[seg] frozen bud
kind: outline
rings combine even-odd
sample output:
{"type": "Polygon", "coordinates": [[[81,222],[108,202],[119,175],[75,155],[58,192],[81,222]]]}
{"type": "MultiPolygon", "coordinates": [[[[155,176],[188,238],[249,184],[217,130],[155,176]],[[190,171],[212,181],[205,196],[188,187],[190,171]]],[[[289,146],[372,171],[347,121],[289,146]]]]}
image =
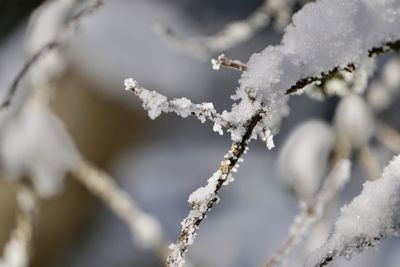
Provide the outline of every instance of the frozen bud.
{"type": "Polygon", "coordinates": [[[390,89],[391,90],[395,90],[399,88],[400,86],[400,61],[397,59],[393,60],[390,60],[385,66],[382,74],[383,76],[383,81],[386,87],[390,89]]]}
{"type": "Polygon", "coordinates": [[[338,137],[338,141],[344,144],[348,145],[353,148],[358,148],[364,145],[373,137],[375,125],[372,112],[363,98],[358,95],[350,94],[343,98],[339,104],[336,110],[335,119],[335,126],[337,131],[338,137]]]}
{"type": "Polygon", "coordinates": [[[305,200],[310,199],[315,193],[319,187],[321,180],[326,174],[328,167],[328,163],[329,155],[333,148],[335,140],[335,135],[331,126],[322,121],[316,120],[312,120],[304,123],[297,127],[289,136],[279,154],[278,159],[278,170],[282,179],[293,189],[298,197],[305,200]]]}

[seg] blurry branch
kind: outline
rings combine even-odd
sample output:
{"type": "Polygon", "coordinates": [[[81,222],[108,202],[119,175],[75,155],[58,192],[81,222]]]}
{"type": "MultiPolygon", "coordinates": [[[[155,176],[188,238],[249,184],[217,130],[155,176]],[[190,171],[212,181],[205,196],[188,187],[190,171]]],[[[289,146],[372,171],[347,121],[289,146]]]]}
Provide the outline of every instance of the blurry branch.
{"type": "Polygon", "coordinates": [[[79,25],[81,19],[88,15],[92,13],[103,4],[102,0],[90,0],[91,4],[80,11],[71,18],[68,22],[66,28],[56,39],[49,42],[42,47],[29,58],[25,63],[14,79],[9,88],[7,89],[5,98],[0,101],[0,109],[6,108],[10,105],[13,98],[15,94],[18,89],[19,85],[31,68],[49,52],[55,50],[60,49],[67,40],[70,34],[75,32],[79,25]]]}
{"type": "Polygon", "coordinates": [[[211,59],[212,67],[214,70],[218,70],[222,67],[224,67],[242,72],[247,71],[247,65],[238,60],[233,60],[226,57],[225,56],[224,54],[220,54],[217,59],[211,59]]]}
{"type": "Polygon", "coordinates": [[[40,59],[48,52],[52,50],[56,49],[60,47],[61,43],[57,41],[54,41],[49,43],[43,47],[29,59],[28,60],[23,67],[19,72],[8,89],[5,97],[0,103],[0,109],[3,109],[8,107],[11,103],[12,99],[14,96],[18,88],[20,83],[25,76],[35,63],[40,59]]]}
{"type": "Polygon", "coordinates": [[[74,178],[84,185],[89,191],[100,199],[121,219],[129,226],[133,239],[136,240],[141,247],[147,249],[152,249],[163,262],[168,254],[168,244],[161,226],[157,219],[151,215],[143,212],[126,192],[119,188],[115,181],[105,172],[100,170],[91,164],[83,160],[72,172],[74,178]]]}
{"type": "Polygon", "coordinates": [[[35,192],[30,187],[20,184],[22,185],[18,185],[17,194],[17,202],[18,208],[16,218],[16,224],[15,228],[12,232],[10,238],[6,244],[4,249],[3,256],[0,260],[0,267],[28,267],[32,252],[32,246],[34,226],[39,208],[38,198],[35,192]]]}
{"type": "Polygon", "coordinates": [[[397,154],[400,153],[400,136],[399,132],[395,129],[389,126],[382,123],[381,122],[377,130],[377,137],[380,142],[386,147],[393,152],[397,154]]]}
{"type": "Polygon", "coordinates": [[[364,145],[364,146],[360,148],[357,155],[358,159],[361,164],[364,171],[365,171],[369,178],[369,180],[373,180],[377,179],[380,175],[382,171],[382,167],[376,155],[369,145],[364,145]]]}
{"type": "Polygon", "coordinates": [[[226,25],[221,31],[209,36],[201,36],[190,38],[180,36],[172,29],[168,25],[158,22],[155,26],[157,32],[168,42],[180,49],[182,49],[188,52],[193,56],[200,59],[208,58],[210,54],[217,53],[227,50],[250,39],[260,30],[268,25],[273,18],[275,18],[282,29],[288,22],[293,8],[298,1],[292,0],[264,0],[263,4],[259,7],[245,19],[231,22],[226,25]]]}
{"type": "Polygon", "coordinates": [[[320,220],[323,216],[328,204],[332,201],[337,194],[344,186],[348,182],[350,175],[350,168],[351,164],[349,160],[343,159],[337,162],[325,180],[320,190],[316,194],[314,198],[308,203],[301,203],[301,212],[295,218],[293,223],[288,232],[289,233],[286,239],[281,246],[265,263],[265,267],[273,267],[283,260],[285,256],[289,254],[294,245],[301,239],[314,223],[320,220]]]}

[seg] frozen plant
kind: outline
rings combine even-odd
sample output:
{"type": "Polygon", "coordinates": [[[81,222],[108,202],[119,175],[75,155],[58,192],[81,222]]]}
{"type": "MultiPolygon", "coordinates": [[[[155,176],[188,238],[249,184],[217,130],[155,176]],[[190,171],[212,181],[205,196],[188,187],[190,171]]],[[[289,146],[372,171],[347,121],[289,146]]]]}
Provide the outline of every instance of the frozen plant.
{"type": "MultiPolygon", "coordinates": [[[[62,123],[49,106],[50,96],[54,89],[52,81],[64,71],[64,58],[61,50],[77,27],[81,18],[98,7],[100,1],[95,1],[86,8],[81,8],[81,0],[59,0],[49,2],[36,14],[31,26],[31,33],[28,45],[31,57],[14,81],[1,105],[8,107],[21,80],[29,76],[31,94],[14,116],[7,119],[1,131],[1,160],[10,180],[25,187],[24,175],[29,177],[30,204],[37,198],[51,197],[61,191],[65,174],[69,172],[92,193],[99,198],[128,225],[134,239],[141,247],[151,249],[171,267],[183,266],[190,245],[194,243],[199,227],[215,204],[219,203],[221,189],[234,181],[234,175],[248,150],[249,142],[260,137],[270,150],[275,147],[273,136],[278,133],[282,119],[289,115],[288,99],[292,95],[304,92],[320,99],[333,95],[341,97],[332,126],[319,122],[305,123],[296,130],[282,150],[280,162],[285,170],[285,182],[293,187],[300,204],[300,211],[281,246],[264,264],[270,267],[282,262],[297,242],[329,213],[329,207],[350,177],[350,160],[355,152],[371,180],[379,177],[380,167],[370,144],[375,135],[389,135],[377,120],[377,113],[391,105],[390,98],[395,95],[400,83],[398,76],[398,62],[390,63],[382,73],[384,78],[374,86],[368,85],[375,68],[374,56],[400,48],[400,0],[320,0],[306,4],[293,16],[279,45],[265,47],[263,51],[253,54],[247,63],[230,59],[223,54],[212,62],[214,70],[227,67],[241,72],[238,88],[232,98],[234,102],[230,110],[218,111],[213,103],[207,102],[196,104],[186,97],[171,99],[155,91],[147,89],[131,78],[125,79],[125,89],[134,93],[140,100],[152,120],[164,113],[175,113],[183,118],[194,116],[202,122],[211,121],[213,130],[222,136],[225,131],[230,135],[232,143],[215,172],[208,178],[207,182],[189,195],[188,200],[191,210],[183,220],[180,234],[176,242],[168,246],[162,226],[155,217],[141,210],[131,197],[105,172],[88,163],[79,152],[62,123]],[[44,137],[49,142],[42,150],[40,142],[44,137]],[[373,95],[374,88],[379,87],[380,92],[373,95]]],[[[377,181],[367,183],[362,193],[343,209],[330,239],[305,263],[310,266],[324,266],[339,256],[349,256],[377,243],[380,239],[394,236],[398,231],[398,160],[397,156],[377,181]],[[372,201],[376,206],[365,205],[372,201]]],[[[274,17],[279,24],[286,24],[296,5],[307,1],[267,1],[244,21],[231,23],[221,32],[212,37],[176,40],[195,54],[199,51],[206,54],[224,50],[250,38],[274,17]]],[[[29,249],[32,237],[33,216],[40,205],[26,205],[21,200],[22,214],[6,247],[0,266],[27,266],[29,262],[29,249]]],[[[392,129],[390,142],[400,144],[400,136],[392,129]]],[[[164,29],[166,34],[174,40],[174,32],[164,29]]]]}
{"type": "Polygon", "coordinates": [[[334,231],[325,244],[310,256],[305,266],[320,267],[326,265],[337,257],[342,256],[350,259],[354,253],[358,253],[366,248],[378,245],[379,241],[382,239],[394,236],[399,233],[400,219],[399,205],[400,175],[400,156],[396,156],[384,170],[381,177],[375,181],[366,182],[361,193],[353,199],[351,203],[342,208],[335,224],[334,231]]]}
{"type": "MultiPolygon", "coordinates": [[[[231,135],[232,145],[222,161],[218,170],[208,179],[208,183],[191,194],[188,200],[192,209],[182,223],[182,230],[176,243],[171,245],[171,253],[167,260],[167,266],[182,266],[189,245],[193,243],[200,225],[210,210],[219,200],[219,192],[223,185],[227,185],[234,180],[232,175],[238,168],[243,155],[247,152],[249,142],[259,136],[266,141],[266,133],[278,133],[281,119],[288,114],[288,94],[296,92],[313,83],[320,83],[329,80],[342,71],[353,72],[371,57],[376,56],[387,51],[400,49],[400,2],[395,0],[322,0],[306,5],[292,17],[292,23],[286,28],[281,44],[267,47],[261,52],[251,56],[243,71],[236,94],[232,97],[236,102],[232,105],[232,109],[221,113],[213,112],[213,116],[222,119],[218,122],[213,120],[215,129],[225,128],[231,135]]],[[[191,112],[190,105],[170,105],[174,102],[182,103],[182,99],[169,101],[158,93],[145,90],[132,79],[127,79],[124,86],[139,96],[150,115],[173,111],[181,115],[191,114],[201,118],[207,114],[191,112]]],[[[368,141],[371,136],[371,132],[361,132],[365,125],[360,125],[359,134],[365,134],[361,140],[362,144],[368,141]]],[[[337,132],[352,144],[359,146],[349,133],[349,128],[347,133],[337,132]]],[[[345,130],[341,124],[346,124],[346,120],[336,122],[340,130],[345,130]]],[[[221,58],[213,62],[214,68],[220,66],[221,58]]],[[[346,119],[346,115],[338,117],[346,119]]],[[[358,109],[364,109],[360,104],[358,109]]],[[[364,120],[368,125],[368,120],[364,120]]]]}

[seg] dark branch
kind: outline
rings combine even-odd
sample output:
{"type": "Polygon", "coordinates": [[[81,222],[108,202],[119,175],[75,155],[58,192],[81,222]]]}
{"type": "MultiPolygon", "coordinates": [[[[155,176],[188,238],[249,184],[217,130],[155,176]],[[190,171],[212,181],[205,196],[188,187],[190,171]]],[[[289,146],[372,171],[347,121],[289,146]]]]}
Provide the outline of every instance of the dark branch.
{"type": "MultiPolygon", "coordinates": [[[[355,64],[349,64],[343,68],[336,67],[326,73],[321,73],[319,77],[307,77],[300,80],[297,83],[287,90],[285,94],[291,94],[297,91],[314,82],[321,81],[325,81],[333,77],[341,71],[343,70],[351,72],[355,70],[355,64]]],[[[387,42],[381,46],[372,48],[368,52],[368,57],[374,57],[390,51],[400,51],[400,40],[391,42],[387,42]]]]}

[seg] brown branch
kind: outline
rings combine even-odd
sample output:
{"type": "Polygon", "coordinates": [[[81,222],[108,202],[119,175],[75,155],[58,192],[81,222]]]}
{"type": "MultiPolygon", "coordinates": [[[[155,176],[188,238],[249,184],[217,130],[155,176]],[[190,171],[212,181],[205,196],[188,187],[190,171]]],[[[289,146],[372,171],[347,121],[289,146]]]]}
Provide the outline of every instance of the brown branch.
{"type": "MultiPolygon", "coordinates": [[[[328,79],[332,78],[341,71],[345,71],[352,72],[354,71],[356,66],[350,62],[345,68],[336,67],[331,70],[327,72],[323,72],[317,77],[309,77],[303,78],[297,82],[297,83],[287,90],[285,94],[291,94],[296,92],[302,89],[306,86],[314,82],[320,81],[324,81],[328,79]]],[[[400,40],[396,40],[398,41],[388,42],[384,43],[382,46],[373,48],[368,51],[368,57],[374,57],[390,51],[400,51],[400,40]]]]}
{"type": "Polygon", "coordinates": [[[217,60],[213,59],[211,61],[212,65],[214,70],[219,70],[221,66],[224,67],[242,72],[247,71],[247,65],[244,63],[238,60],[233,60],[228,58],[223,54],[222,54],[218,56],[217,60]]]}

